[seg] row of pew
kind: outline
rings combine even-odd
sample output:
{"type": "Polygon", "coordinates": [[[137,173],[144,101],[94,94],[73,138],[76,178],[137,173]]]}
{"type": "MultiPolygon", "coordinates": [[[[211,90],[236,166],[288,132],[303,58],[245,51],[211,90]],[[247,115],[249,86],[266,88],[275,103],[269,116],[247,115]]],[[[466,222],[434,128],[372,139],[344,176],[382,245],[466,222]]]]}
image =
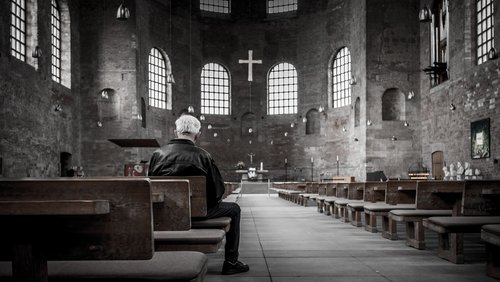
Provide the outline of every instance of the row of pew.
{"type": "MultiPolygon", "coordinates": [[[[230,218],[225,217],[207,220],[198,220],[207,215],[205,176],[190,176],[186,177],[151,177],[147,178],[127,177],[66,178],[38,179],[0,179],[0,220],[2,227],[0,234],[0,280],[19,282],[74,281],[120,281],[124,280],[143,281],[203,281],[207,270],[207,253],[217,252],[230,225],[230,218]]],[[[226,183],[226,197],[238,186],[234,183],[226,183]]]]}
{"type": "Polygon", "coordinates": [[[408,246],[418,249],[425,249],[425,228],[438,233],[438,256],[451,262],[459,264],[464,262],[464,233],[480,233],[482,240],[486,243],[487,259],[487,275],[500,279],[500,180],[443,181],[425,180],[420,181],[412,180],[390,180],[385,182],[273,182],[273,188],[281,198],[306,206],[312,203],[316,204],[318,212],[337,218],[344,222],[349,222],[353,225],[374,233],[380,232],[385,239],[398,240],[397,223],[404,224],[406,229],[406,242],[408,246]],[[377,229],[377,220],[381,220],[382,231],[377,229]]]}

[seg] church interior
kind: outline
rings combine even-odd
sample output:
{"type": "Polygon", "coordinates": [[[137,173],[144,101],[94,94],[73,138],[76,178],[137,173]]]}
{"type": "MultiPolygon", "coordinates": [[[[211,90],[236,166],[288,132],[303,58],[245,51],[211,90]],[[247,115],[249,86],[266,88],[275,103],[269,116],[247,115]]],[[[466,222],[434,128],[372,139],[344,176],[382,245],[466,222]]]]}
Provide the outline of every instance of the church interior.
{"type": "MultiPolygon", "coordinates": [[[[175,119],[189,113],[201,120],[202,132],[196,144],[211,153],[226,182],[240,182],[243,176],[278,183],[330,182],[346,176],[356,181],[417,180],[500,180],[500,2],[492,0],[176,0],[9,0],[0,3],[0,179],[47,178],[74,176],[99,177],[144,176],[152,153],[175,136],[175,119]]],[[[252,204],[260,205],[256,195],[245,195],[240,198],[244,218],[255,222],[266,219],[252,204]]],[[[359,274],[355,277],[334,276],[343,281],[423,281],[416,278],[359,274]]],[[[274,203],[262,208],[274,213],[273,206],[280,206],[301,220],[304,214],[295,214],[300,206],[276,198],[274,203]]],[[[471,269],[475,276],[463,276],[465,280],[488,281],[481,261],[471,269]]],[[[294,278],[279,278],[269,281],[332,281],[328,274],[309,280],[294,272],[294,278]]],[[[441,281],[461,281],[452,272],[465,273],[467,268],[452,268],[441,281]]],[[[432,252],[413,257],[417,262],[434,257],[432,252]]],[[[360,260],[363,250],[358,248],[349,260],[360,260]]],[[[283,277],[292,268],[291,264],[278,270],[283,277]]],[[[308,217],[319,217],[314,208],[308,207],[308,217]]],[[[390,250],[395,254],[407,249],[402,242],[401,249],[390,250]]],[[[262,281],[267,274],[246,281],[262,281]]],[[[244,228],[254,236],[248,221],[244,228]]],[[[254,244],[265,250],[259,238],[254,244]]],[[[376,246],[384,250],[386,242],[376,246]]],[[[273,255],[285,256],[285,251],[273,255]]]]}
{"type": "Polygon", "coordinates": [[[173,137],[173,123],[180,114],[192,110],[192,114],[204,119],[199,145],[211,153],[228,181],[238,180],[234,167],[240,162],[259,168],[261,161],[272,180],[309,180],[329,179],[337,175],[350,175],[365,181],[367,174],[382,171],[387,178],[408,178],[410,172],[428,172],[428,178],[443,179],[442,167],[466,162],[485,179],[500,176],[499,127],[499,62],[495,44],[500,36],[498,4],[490,0],[486,27],[479,20],[475,1],[292,1],[296,7],[275,0],[276,12],[267,12],[268,1],[209,1],[206,8],[197,1],[124,1],[130,18],[117,21],[116,14],[121,1],[56,1],[59,17],[57,44],[52,44],[51,1],[26,1],[23,45],[15,45],[11,29],[11,1],[2,2],[0,47],[2,100],[1,109],[0,175],[4,177],[51,177],[64,175],[69,167],[80,167],[87,176],[124,175],[123,164],[147,162],[155,148],[119,146],[108,139],[155,139],[160,146],[173,137]],[[488,123],[489,136],[484,139],[486,153],[473,153],[475,136],[471,136],[474,122],[488,123]],[[430,22],[419,20],[422,8],[428,8],[430,22]],[[249,59],[249,50],[257,64],[239,63],[249,59]]]}

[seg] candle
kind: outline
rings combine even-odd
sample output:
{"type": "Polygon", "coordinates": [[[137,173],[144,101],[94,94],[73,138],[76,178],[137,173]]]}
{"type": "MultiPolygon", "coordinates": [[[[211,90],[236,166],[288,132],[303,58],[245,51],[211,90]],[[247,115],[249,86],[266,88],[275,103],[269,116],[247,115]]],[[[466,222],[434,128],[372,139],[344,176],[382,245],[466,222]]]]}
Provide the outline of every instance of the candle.
{"type": "Polygon", "coordinates": [[[287,164],[287,158],[285,158],[284,161],[285,164],[287,164]]]}
{"type": "Polygon", "coordinates": [[[260,162],[260,169],[262,172],[263,168],[263,162],[260,162]]]}
{"type": "Polygon", "coordinates": [[[314,158],[312,156],[311,158],[311,163],[315,162],[314,161],[314,158]]]}
{"type": "Polygon", "coordinates": [[[337,154],[336,159],[338,162],[339,160],[339,156],[337,154]]]}

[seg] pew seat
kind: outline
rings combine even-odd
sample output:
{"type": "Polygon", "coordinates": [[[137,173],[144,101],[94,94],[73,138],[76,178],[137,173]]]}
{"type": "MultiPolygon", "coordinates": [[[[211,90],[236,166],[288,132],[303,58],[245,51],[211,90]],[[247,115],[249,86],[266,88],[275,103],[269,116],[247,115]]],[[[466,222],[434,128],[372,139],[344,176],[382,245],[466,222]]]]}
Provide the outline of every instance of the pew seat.
{"type": "Polygon", "coordinates": [[[481,239],[486,242],[487,260],[487,275],[488,275],[497,279],[500,279],[500,224],[496,224],[494,225],[483,225],[481,232],[481,239]]]}
{"type": "Polygon", "coordinates": [[[349,220],[351,223],[351,225],[358,227],[362,227],[363,223],[362,222],[362,215],[364,212],[364,206],[368,203],[360,201],[362,202],[351,202],[347,204],[347,209],[349,220]]]}
{"type": "Polygon", "coordinates": [[[154,231],[154,244],[156,252],[173,251],[196,251],[206,253],[215,253],[221,245],[225,235],[225,231],[217,229],[192,229],[185,231],[154,231]]]}
{"type": "Polygon", "coordinates": [[[424,210],[416,209],[414,210],[391,210],[389,214],[389,230],[385,231],[389,233],[389,238],[394,240],[397,239],[397,233],[396,222],[404,222],[406,229],[406,244],[411,247],[418,249],[425,249],[425,234],[424,229],[422,224],[422,220],[426,218],[438,216],[452,216],[452,210],[424,210]]]}
{"type": "Polygon", "coordinates": [[[377,225],[377,217],[381,216],[382,218],[383,231],[388,229],[388,213],[392,210],[398,209],[403,210],[410,210],[415,209],[415,204],[403,204],[391,205],[384,203],[375,203],[373,204],[368,204],[364,205],[365,221],[365,230],[374,233],[378,232],[377,225]]]}
{"type": "MultiPolygon", "coordinates": [[[[198,252],[156,252],[151,260],[127,260],[105,261],[48,261],[48,273],[49,281],[79,282],[129,281],[139,281],[143,282],[150,281],[184,281],[195,282],[202,281],[207,270],[208,260],[206,255],[198,252]]],[[[0,262],[0,281],[12,282],[12,271],[10,262],[0,262]]]]}
{"type": "Polygon", "coordinates": [[[339,218],[340,218],[341,222],[346,222],[346,223],[350,221],[349,213],[348,212],[347,205],[350,203],[361,203],[364,201],[362,200],[357,200],[345,199],[341,198],[343,199],[337,199],[334,203],[335,213],[338,214],[339,218]]]}
{"type": "Polygon", "coordinates": [[[199,220],[192,220],[191,224],[191,228],[196,229],[221,229],[225,231],[227,233],[230,227],[231,218],[229,217],[221,217],[219,218],[215,218],[199,220]]]}
{"type": "Polygon", "coordinates": [[[423,226],[438,233],[438,256],[457,264],[464,263],[463,248],[463,233],[480,233],[483,225],[494,224],[500,224],[500,216],[453,216],[451,217],[431,217],[423,220],[423,226]]]}

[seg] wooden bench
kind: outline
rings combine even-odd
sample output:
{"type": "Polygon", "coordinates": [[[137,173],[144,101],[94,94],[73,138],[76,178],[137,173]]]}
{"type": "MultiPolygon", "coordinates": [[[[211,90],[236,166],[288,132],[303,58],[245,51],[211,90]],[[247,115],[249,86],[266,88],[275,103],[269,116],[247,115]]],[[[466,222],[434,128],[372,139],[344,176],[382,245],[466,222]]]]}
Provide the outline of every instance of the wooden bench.
{"type": "Polygon", "coordinates": [[[487,259],[487,275],[488,275],[497,279],[500,279],[500,223],[495,225],[486,225],[482,226],[481,235],[481,239],[486,243],[487,259]]]}
{"type": "MultiPolygon", "coordinates": [[[[340,188],[345,191],[347,190],[347,194],[345,198],[340,198],[335,201],[334,204],[336,212],[339,216],[340,220],[343,222],[349,222],[350,220],[349,213],[347,207],[348,203],[360,203],[363,201],[364,193],[364,183],[350,182],[352,183],[342,183],[340,188]]],[[[341,195],[344,196],[346,195],[341,195]]]]}
{"type": "Polygon", "coordinates": [[[153,244],[152,195],[148,179],[101,179],[62,178],[58,179],[34,179],[0,180],[0,216],[2,224],[0,235],[0,259],[7,262],[0,263],[0,280],[4,281],[12,276],[13,281],[34,282],[47,281],[49,277],[59,277],[58,269],[62,269],[65,277],[73,278],[80,275],[77,265],[81,265],[85,270],[84,276],[103,278],[124,279],[130,277],[153,277],[158,281],[201,281],[207,269],[207,256],[198,252],[179,252],[154,255],[153,244]],[[60,261],[51,263],[50,274],[46,265],[49,260],[60,261]],[[127,260],[128,267],[122,270],[123,260],[127,260]],[[79,262],[67,262],[67,260],[86,260],[79,262]],[[144,271],[150,272],[148,276],[144,271]]]}
{"type": "Polygon", "coordinates": [[[416,210],[392,210],[389,214],[389,235],[385,238],[397,238],[396,227],[396,222],[404,222],[406,231],[406,242],[408,246],[418,249],[425,249],[425,231],[421,220],[434,216],[451,216],[455,205],[458,204],[457,200],[461,199],[461,195],[463,188],[463,183],[455,181],[417,181],[415,189],[415,200],[416,210]]]}
{"type": "Polygon", "coordinates": [[[463,233],[480,233],[482,225],[493,224],[500,224],[500,197],[500,181],[496,180],[482,180],[480,181],[464,181],[461,205],[461,209],[459,209],[459,215],[450,217],[431,217],[423,220],[423,226],[438,233],[438,256],[454,263],[464,263],[463,243],[463,233]]]}
{"type": "Polygon", "coordinates": [[[338,183],[327,183],[326,193],[326,197],[322,200],[323,204],[323,213],[328,216],[332,215],[334,208],[334,203],[337,198],[337,187],[338,183]]]}
{"type": "Polygon", "coordinates": [[[370,181],[366,182],[362,182],[359,184],[365,186],[359,186],[358,190],[363,187],[363,202],[351,202],[347,204],[347,208],[349,220],[353,226],[359,227],[363,226],[363,218],[365,214],[364,209],[365,205],[370,204],[384,202],[385,200],[385,194],[386,182],[370,181]]]}
{"type": "MultiPolygon", "coordinates": [[[[204,177],[192,176],[184,179],[174,177],[162,178],[155,177],[150,179],[152,194],[157,194],[162,195],[163,202],[155,203],[153,211],[154,224],[154,239],[155,251],[197,251],[205,253],[216,253],[223,241],[226,232],[220,228],[214,229],[191,229],[191,213],[193,210],[190,204],[191,195],[192,186],[196,186],[196,182],[205,184],[204,177]]],[[[199,200],[198,204],[206,204],[206,199],[204,200],[199,200]]],[[[200,207],[196,208],[199,211],[206,210],[206,205],[204,209],[200,207]]]]}
{"type": "Polygon", "coordinates": [[[306,182],[308,183],[305,183],[305,193],[302,193],[298,195],[298,204],[303,205],[301,206],[307,207],[310,199],[312,197],[315,199],[316,196],[318,196],[318,187],[317,183],[310,182],[306,182]]]}

